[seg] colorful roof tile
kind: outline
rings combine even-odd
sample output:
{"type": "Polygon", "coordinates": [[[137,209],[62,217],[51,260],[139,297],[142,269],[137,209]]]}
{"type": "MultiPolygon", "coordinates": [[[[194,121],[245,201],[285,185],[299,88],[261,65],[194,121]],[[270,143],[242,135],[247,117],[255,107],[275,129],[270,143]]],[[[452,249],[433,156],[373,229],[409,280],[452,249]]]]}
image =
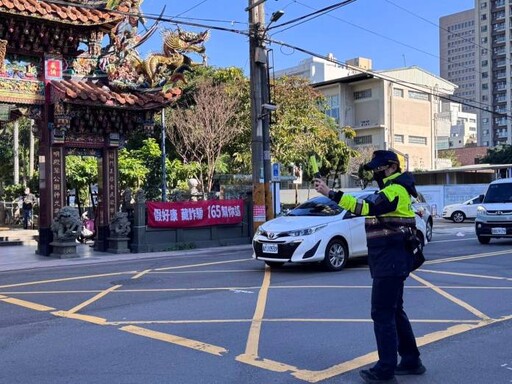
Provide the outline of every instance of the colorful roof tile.
{"type": "Polygon", "coordinates": [[[124,16],[118,13],[106,11],[102,11],[95,9],[71,5],[70,6],[57,4],[36,0],[0,0],[0,14],[4,13],[20,15],[35,18],[43,18],[49,20],[56,21],[68,24],[89,25],[101,25],[111,23],[115,23],[121,20],[124,16]]]}
{"type": "Polygon", "coordinates": [[[132,91],[128,92],[115,91],[104,85],[98,84],[90,80],[86,81],[66,80],[55,80],[50,83],[54,90],[58,93],[58,97],[71,104],[85,104],[115,108],[125,108],[139,110],[147,110],[160,108],[178,99],[181,94],[181,90],[177,88],[170,89],[167,93],[141,92],[132,91]]]}

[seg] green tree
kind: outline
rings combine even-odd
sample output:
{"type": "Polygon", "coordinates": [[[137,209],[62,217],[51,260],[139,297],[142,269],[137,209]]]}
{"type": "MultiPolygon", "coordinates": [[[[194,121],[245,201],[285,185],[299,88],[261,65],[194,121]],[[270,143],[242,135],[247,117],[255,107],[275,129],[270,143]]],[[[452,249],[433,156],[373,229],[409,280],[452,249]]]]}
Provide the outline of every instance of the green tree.
{"type": "Polygon", "coordinates": [[[497,164],[512,164],[512,145],[507,144],[487,149],[487,154],[481,160],[482,163],[497,164]]]}
{"type": "Polygon", "coordinates": [[[439,151],[439,158],[452,160],[451,161],[452,165],[452,167],[460,166],[462,165],[457,156],[454,150],[442,150],[444,151],[439,151]]]}
{"type": "MultiPolygon", "coordinates": [[[[146,197],[150,200],[157,200],[161,199],[162,183],[162,167],[161,162],[162,154],[161,147],[154,138],[148,138],[142,141],[142,146],[139,148],[131,151],[131,157],[139,161],[138,165],[142,165],[145,169],[140,166],[139,171],[145,170],[145,174],[143,179],[137,179],[142,181],[142,187],[146,193],[146,197]]],[[[166,159],[166,168],[171,165],[166,159]]]]}
{"type": "Polygon", "coordinates": [[[133,190],[140,188],[145,180],[146,176],[149,171],[145,165],[143,160],[132,155],[132,151],[129,151],[126,147],[118,151],[118,161],[119,177],[120,191],[130,187],[133,190]]]}
{"type": "MultiPolygon", "coordinates": [[[[0,131],[0,185],[4,186],[12,184],[14,181],[14,134],[14,122],[10,122],[10,123],[3,125],[0,131]]],[[[18,155],[20,168],[19,167],[20,183],[28,186],[31,178],[29,174],[29,149],[31,130],[30,120],[26,117],[22,117],[18,120],[19,132],[18,141],[19,147],[19,151],[18,155]]],[[[37,140],[35,140],[35,148],[34,152],[37,153],[37,140]]],[[[36,161],[35,167],[37,167],[37,163],[36,161]]]]}
{"type": "Polygon", "coordinates": [[[80,212],[82,206],[89,206],[91,186],[98,183],[98,165],[96,157],[86,156],[68,155],[65,160],[66,162],[66,180],[68,189],[75,189],[75,197],[77,201],[80,212]]]}
{"type": "MultiPolygon", "coordinates": [[[[325,176],[332,175],[336,176],[347,171],[348,159],[356,153],[342,141],[342,137],[351,138],[356,134],[350,127],[338,128],[336,122],[325,114],[326,105],[324,97],[309,85],[307,80],[296,77],[283,77],[276,80],[273,86],[274,94],[274,102],[279,106],[274,115],[274,121],[270,128],[271,134],[272,155],[275,161],[285,164],[307,164],[307,159],[311,153],[315,153],[322,163],[321,171],[325,176]]],[[[306,177],[312,177],[311,172],[307,167],[303,167],[306,177]]]]}

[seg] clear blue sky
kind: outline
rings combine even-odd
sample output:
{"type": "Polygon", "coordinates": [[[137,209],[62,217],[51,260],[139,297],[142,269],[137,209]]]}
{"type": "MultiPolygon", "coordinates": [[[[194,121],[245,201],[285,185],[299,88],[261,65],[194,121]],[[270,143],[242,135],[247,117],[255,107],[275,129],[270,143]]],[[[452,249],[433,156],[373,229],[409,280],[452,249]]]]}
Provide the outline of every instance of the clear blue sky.
{"type": "MultiPolygon", "coordinates": [[[[417,65],[435,74],[439,74],[439,17],[473,8],[475,0],[358,0],[332,12],[282,32],[277,29],[269,31],[271,38],[323,55],[332,52],[337,59],[341,61],[357,57],[372,58],[374,70],[390,69],[405,66],[417,65]]],[[[248,0],[208,0],[168,1],[146,0],[142,5],[143,12],[150,14],[159,14],[166,3],[164,16],[169,17],[181,16],[191,22],[247,31],[248,25],[248,15],[245,9],[248,5],[248,0]],[[224,22],[215,22],[210,20],[220,20],[224,22]]],[[[209,64],[218,67],[234,66],[243,68],[246,74],[249,70],[248,59],[249,50],[247,37],[234,33],[212,30],[210,38],[206,45],[209,64]]],[[[266,0],[265,7],[267,24],[272,11],[284,10],[285,14],[274,26],[339,2],[334,0],[266,0]]],[[[286,48],[281,48],[273,43],[274,59],[274,66],[276,70],[293,66],[309,55],[286,48]]],[[[144,57],[149,53],[161,51],[161,36],[157,33],[139,50],[144,57]]],[[[182,26],[183,29],[198,32],[202,28],[182,26]]],[[[164,23],[160,27],[175,28],[174,24],[164,23]]],[[[198,56],[192,55],[194,59],[199,60],[198,56]]],[[[152,20],[148,20],[148,25],[152,24],[152,20]]]]}

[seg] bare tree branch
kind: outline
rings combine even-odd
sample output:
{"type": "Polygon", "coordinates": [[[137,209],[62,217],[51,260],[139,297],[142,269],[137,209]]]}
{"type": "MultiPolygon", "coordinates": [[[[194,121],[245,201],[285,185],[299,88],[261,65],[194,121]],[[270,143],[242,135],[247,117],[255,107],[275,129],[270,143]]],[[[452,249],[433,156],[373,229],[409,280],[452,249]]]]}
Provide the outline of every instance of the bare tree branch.
{"type": "Polygon", "coordinates": [[[242,126],[237,123],[236,114],[239,101],[227,95],[222,85],[215,85],[208,81],[199,85],[197,90],[193,97],[192,105],[184,107],[178,107],[168,114],[167,135],[184,161],[198,161],[206,166],[206,175],[199,175],[199,180],[203,188],[203,192],[210,192],[212,188],[216,162],[221,155],[222,149],[232,141],[236,136],[242,132],[242,126]]]}

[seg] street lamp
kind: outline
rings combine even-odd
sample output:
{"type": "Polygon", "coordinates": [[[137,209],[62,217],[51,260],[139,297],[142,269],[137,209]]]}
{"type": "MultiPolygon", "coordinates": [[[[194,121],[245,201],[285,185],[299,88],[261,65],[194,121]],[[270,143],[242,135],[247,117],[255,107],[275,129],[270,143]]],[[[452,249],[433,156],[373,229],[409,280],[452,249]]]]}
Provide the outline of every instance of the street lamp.
{"type": "Polygon", "coordinates": [[[277,21],[284,15],[284,11],[283,10],[279,10],[272,13],[268,26],[267,27],[267,30],[271,24],[277,21]]]}

